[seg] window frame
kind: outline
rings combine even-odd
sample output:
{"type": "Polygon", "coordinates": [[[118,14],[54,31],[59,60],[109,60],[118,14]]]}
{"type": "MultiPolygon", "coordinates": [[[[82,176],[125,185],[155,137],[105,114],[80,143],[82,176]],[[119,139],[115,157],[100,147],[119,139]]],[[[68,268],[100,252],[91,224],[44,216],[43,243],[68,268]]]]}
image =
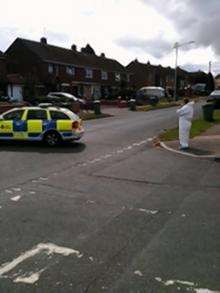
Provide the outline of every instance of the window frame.
{"type": "Polygon", "coordinates": [[[101,72],[101,79],[104,80],[108,80],[108,72],[103,70],[101,72]]]}
{"type": "Polygon", "coordinates": [[[5,121],[16,120],[17,121],[22,120],[22,119],[24,115],[25,110],[23,109],[15,109],[17,110],[13,110],[9,112],[2,115],[2,116],[4,120],[5,121]],[[10,119],[4,117],[7,115],[9,115],[16,112],[22,112],[21,117],[18,119],[14,119],[10,118],[10,119]]]}
{"type": "Polygon", "coordinates": [[[116,82],[120,82],[121,80],[121,74],[117,72],[115,74],[115,80],[116,82]]]}
{"type": "Polygon", "coordinates": [[[29,120],[45,120],[43,121],[48,120],[48,111],[45,109],[28,109],[26,114],[26,118],[27,122],[29,120]],[[41,111],[43,112],[46,113],[46,118],[34,118],[30,119],[28,116],[30,111],[36,111],[34,112],[41,111]]]}
{"type": "Polygon", "coordinates": [[[68,65],[70,66],[66,66],[66,72],[68,75],[75,76],[75,71],[76,71],[74,66],[68,65]]]}
{"type": "Polygon", "coordinates": [[[89,68],[85,68],[85,78],[88,79],[92,79],[93,77],[93,69],[89,68]]]}
{"type": "Polygon", "coordinates": [[[58,120],[70,120],[72,119],[68,116],[69,115],[61,111],[55,110],[49,110],[50,119],[53,120],[57,121],[58,120]],[[66,116],[68,118],[60,118],[56,119],[52,118],[51,112],[54,112],[62,114],[66,116]]]}
{"type": "Polygon", "coordinates": [[[53,74],[54,72],[54,67],[52,63],[49,63],[48,66],[48,72],[49,74],[53,74]]]}

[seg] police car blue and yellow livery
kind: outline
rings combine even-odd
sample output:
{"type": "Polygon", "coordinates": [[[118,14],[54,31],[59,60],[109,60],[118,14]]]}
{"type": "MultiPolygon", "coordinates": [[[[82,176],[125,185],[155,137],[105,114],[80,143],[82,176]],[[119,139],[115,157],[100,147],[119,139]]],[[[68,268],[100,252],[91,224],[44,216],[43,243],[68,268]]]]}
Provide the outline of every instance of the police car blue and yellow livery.
{"type": "Polygon", "coordinates": [[[79,140],[83,136],[84,132],[82,121],[78,116],[69,110],[64,108],[52,107],[24,107],[20,108],[15,108],[4,113],[0,117],[0,140],[20,140],[43,141],[52,146],[57,144],[62,140],[79,140]]]}

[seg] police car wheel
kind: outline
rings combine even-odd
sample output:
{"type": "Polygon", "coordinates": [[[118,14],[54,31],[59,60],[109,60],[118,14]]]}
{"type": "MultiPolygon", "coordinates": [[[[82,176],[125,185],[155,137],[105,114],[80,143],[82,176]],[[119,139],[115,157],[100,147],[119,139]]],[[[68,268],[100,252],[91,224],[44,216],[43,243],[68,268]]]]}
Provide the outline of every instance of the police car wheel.
{"type": "Polygon", "coordinates": [[[54,132],[51,131],[51,132],[46,133],[44,137],[44,140],[47,145],[52,146],[56,146],[60,141],[60,137],[58,133],[54,132]]]}

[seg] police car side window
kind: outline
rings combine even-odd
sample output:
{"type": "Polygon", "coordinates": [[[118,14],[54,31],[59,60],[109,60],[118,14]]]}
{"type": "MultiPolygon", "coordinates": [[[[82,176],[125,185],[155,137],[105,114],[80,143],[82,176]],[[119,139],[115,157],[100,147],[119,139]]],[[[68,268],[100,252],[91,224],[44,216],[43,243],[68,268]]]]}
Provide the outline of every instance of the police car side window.
{"type": "Polygon", "coordinates": [[[27,119],[28,120],[47,120],[47,114],[46,110],[28,110],[27,119]]]}
{"type": "Polygon", "coordinates": [[[50,111],[51,119],[54,120],[70,120],[70,119],[65,113],[56,111],[50,111]]]}
{"type": "Polygon", "coordinates": [[[15,110],[17,111],[13,111],[8,113],[4,115],[3,114],[3,119],[6,120],[21,120],[22,116],[23,116],[24,110],[15,110]]]}

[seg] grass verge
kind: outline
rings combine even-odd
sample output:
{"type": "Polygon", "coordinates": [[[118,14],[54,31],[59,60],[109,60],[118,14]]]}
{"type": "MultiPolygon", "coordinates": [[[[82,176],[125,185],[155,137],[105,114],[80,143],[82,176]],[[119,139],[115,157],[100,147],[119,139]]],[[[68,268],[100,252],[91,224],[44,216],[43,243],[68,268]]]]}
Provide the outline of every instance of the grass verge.
{"type": "Polygon", "coordinates": [[[173,107],[181,105],[180,104],[180,102],[161,102],[159,103],[155,106],[147,105],[141,106],[137,106],[137,111],[147,111],[161,109],[173,107]]]}
{"type": "MultiPolygon", "coordinates": [[[[190,134],[190,138],[192,138],[199,135],[208,129],[216,124],[219,124],[220,122],[220,110],[216,110],[214,113],[214,120],[213,122],[209,122],[202,119],[202,118],[194,120],[192,123],[191,131],[190,134]]],[[[178,127],[176,128],[170,129],[166,131],[159,136],[160,140],[164,141],[168,141],[177,140],[178,138],[178,127]]]]}

